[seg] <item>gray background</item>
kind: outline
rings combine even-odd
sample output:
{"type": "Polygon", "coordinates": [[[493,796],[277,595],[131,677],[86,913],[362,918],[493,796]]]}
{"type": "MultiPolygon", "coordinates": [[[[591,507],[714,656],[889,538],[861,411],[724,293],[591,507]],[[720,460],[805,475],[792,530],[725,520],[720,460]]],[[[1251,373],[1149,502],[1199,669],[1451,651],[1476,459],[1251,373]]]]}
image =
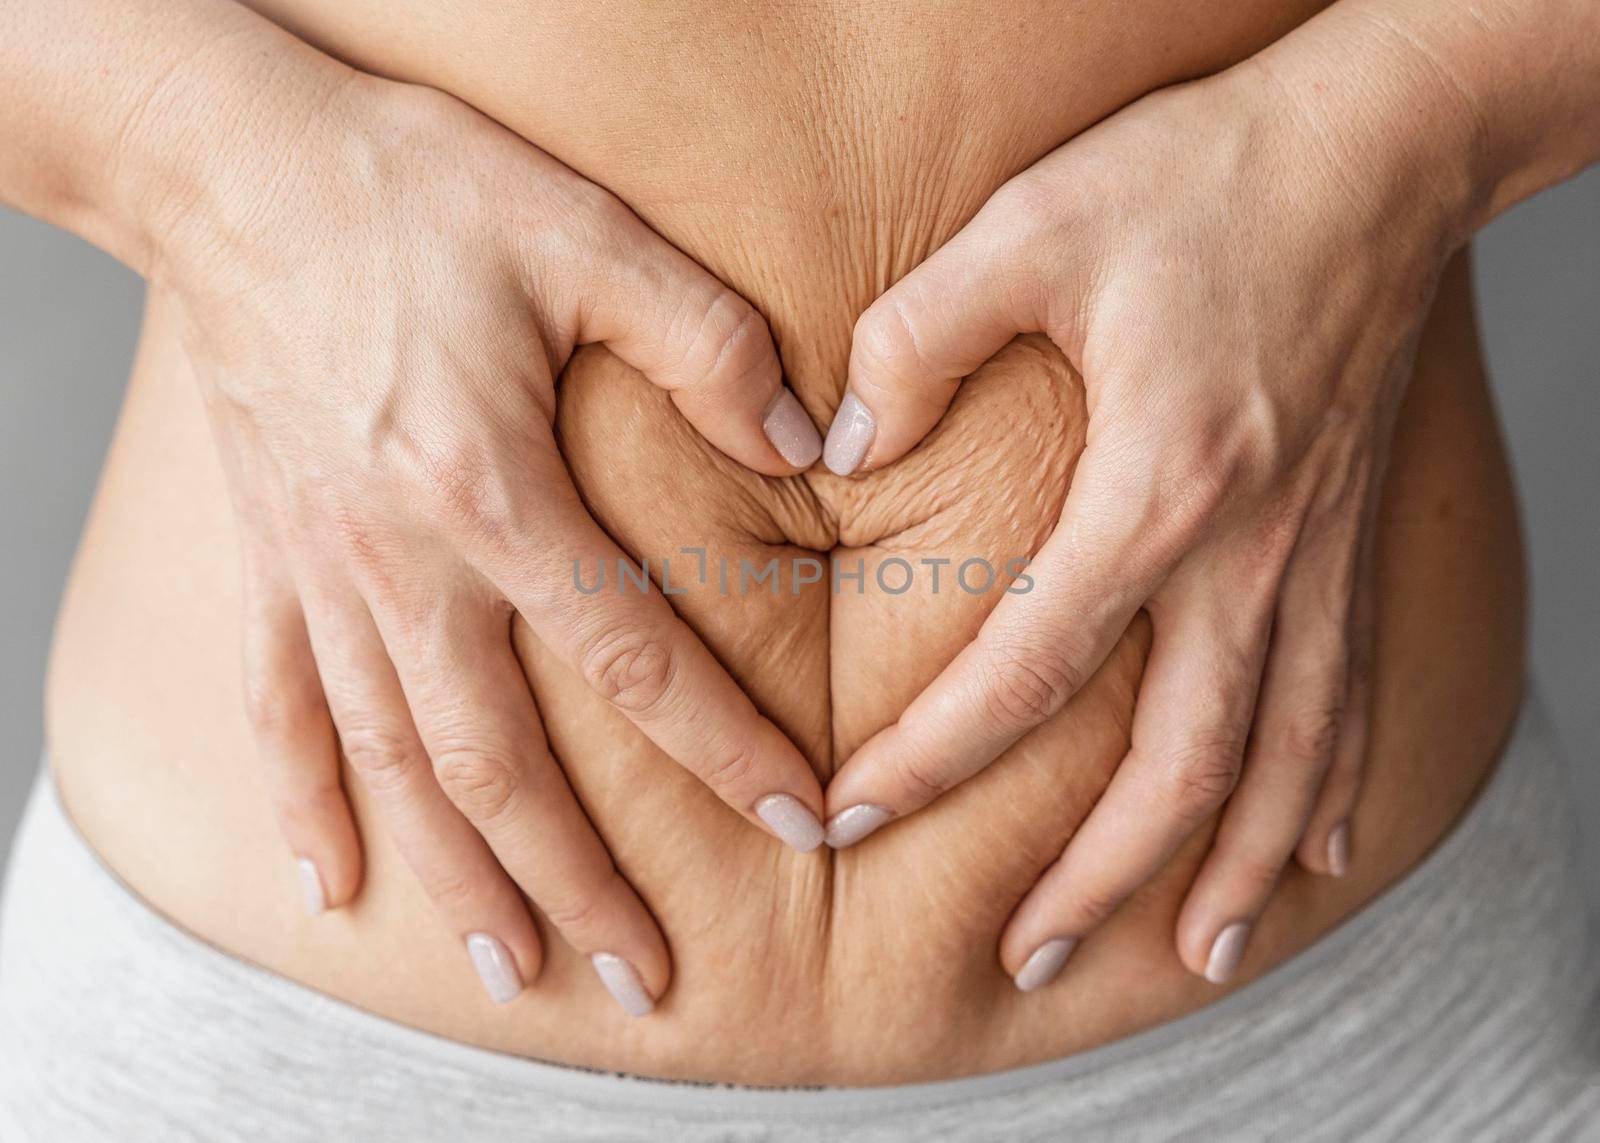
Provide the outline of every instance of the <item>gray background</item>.
{"type": "MultiPolygon", "coordinates": [[[[1600,169],[1510,212],[1485,232],[1478,243],[1480,297],[1490,364],[1509,435],[1531,542],[1534,664],[1568,753],[1579,762],[1582,811],[1592,858],[1600,858],[1600,608],[1594,587],[1600,575],[1600,169]]],[[[42,681],[54,611],[118,408],[136,333],[143,286],[137,277],[96,250],[29,219],[0,209],[0,751],[0,866],[40,751],[42,681]]]]}

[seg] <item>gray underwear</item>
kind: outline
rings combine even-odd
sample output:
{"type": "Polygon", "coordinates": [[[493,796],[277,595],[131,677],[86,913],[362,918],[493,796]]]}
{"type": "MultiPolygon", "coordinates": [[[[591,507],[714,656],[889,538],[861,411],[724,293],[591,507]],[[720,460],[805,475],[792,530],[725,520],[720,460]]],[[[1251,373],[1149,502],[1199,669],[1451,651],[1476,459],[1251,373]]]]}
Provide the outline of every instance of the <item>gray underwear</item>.
{"type": "Polygon", "coordinates": [[[665,1140],[682,1143],[710,1140],[1600,1140],[1600,1094],[1593,1031],[1597,1023],[1596,944],[1588,919],[1564,765],[1536,703],[1531,701],[1495,775],[1460,824],[1418,868],[1308,951],[1211,1008],[1105,1047],[1034,1067],[956,1081],[891,1088],[776,1091],[665,1082],[565,1068],[470,1047],[398,1025],[312,991],[213,948],[157,914],[102,865],[65,816],[46,771],[38,782],[14,849],[0,924],[0,1141],[177,1140],[665,1140]]]}

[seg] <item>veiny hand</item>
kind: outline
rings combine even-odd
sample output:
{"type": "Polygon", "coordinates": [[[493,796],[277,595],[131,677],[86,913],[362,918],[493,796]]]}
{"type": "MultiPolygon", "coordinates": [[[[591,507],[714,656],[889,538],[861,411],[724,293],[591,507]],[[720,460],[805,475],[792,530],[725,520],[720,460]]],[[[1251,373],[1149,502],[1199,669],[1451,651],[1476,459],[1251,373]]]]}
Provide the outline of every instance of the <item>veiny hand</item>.
{"type": "MultiPolygon", "coordinates": [[[[1092,676],[1140,608],[1151,616],[1155,638],[1136,706],[1130,752],[1090,816],[1016,911],[1001,939],[1000,960],[1024,991],[1049,982],[1081,940],[1225,804],[1216,836],[1178,920],[1177,952],[1190,969],[1220,983],[1236,969],[1254,921],[1292,853],[1312,872],[1344,874],[1364,749],[1371,625],[1374,512],[1393,422],[1411,368],[1415,341],[1451,244],[1444,191],[1395,161],[1405,148],[1321,121],[1281,90],[1267,66],[1247,63],[1217,77],[1149,95],[1060,148],[1004,186],[957,236],[873,304],[856,325],[847,395],[830,431],[824,461],[839,473],[890,463],[911,448],[941,416],[959,382],[1019,332],[1047,333],[1084,377],[1089,433],[1057,528],[1030,568],[1034,589],[1002,599],[976,638],[893,725],[866,742],[830,783],[829,814],[868,804],[904,816],[970,776],[1054,712],[1092,676]]],[[[844,843],[874,816],[859,813],[829,831],[844,843]]]]}
{"type": "Polygon", "coordinates": [[[522,889],[634,1014],[646,1012],[670,980],[669,951],[649,911],[618,872],[552,756],[510,635],[515,614],[669,755],[698,775],[739,813],[801,850],[821,844],[821,788],[801,753],[754,706],[657,592],[580,596],[571,588],[571,561],[612,562],[622,554],[582,506],[554,440],[555,378],[577,344],[601,342],[670,393],[685,417],[726,454],[760,472],[787,476],[817,459],[821,439],[787,388],[764,322],[750,306],[650,230],[615,198],[464,104],[434,91],[351,74],[332,86],[308,120],[300,137],[265,154],[232,155],[238,173],[205,187],[205,201],[167,228],[158,276],[175,290],[241,525],[245,574],[247,691],[281,825],[301,867],[311,909],[348,903],[361,880],[361,848],[340,779],[339,747],[371,793],[379,815],[500,1002],[538,975],[543,952],[522,889]]]}

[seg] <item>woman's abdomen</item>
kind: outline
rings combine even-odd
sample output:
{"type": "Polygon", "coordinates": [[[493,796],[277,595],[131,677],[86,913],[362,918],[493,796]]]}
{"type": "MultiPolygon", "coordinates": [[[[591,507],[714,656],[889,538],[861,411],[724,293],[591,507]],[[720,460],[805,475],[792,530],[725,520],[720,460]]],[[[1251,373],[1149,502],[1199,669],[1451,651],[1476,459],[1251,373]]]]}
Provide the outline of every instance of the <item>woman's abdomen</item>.
{"type": "MultiPolygon", "coordinates": [[[[614,1009],[584,962],[549,933],[545,975],[511,1006],[493,1007],[353,789],[369,853],[367,885],[353,908],[314,920],[299,916],[292,863],[273,827],[239,698],[237,556],[220,472],[162,299],[154,297],[128,403],[62,613],[49,691],[49,738],[68,807],[107,862],[157,907],[224,948],[369,1009],[476,1044],[599,1068],[752,1083],[873,1083],[966,1074],[1062,1055],[1198,1008],[1223,994],[1184,971],[1172,948],[1177,908],[1207,839],[1203,834],[1080,950],[1057,985],[1024,997],[999,967],[995,946],[1006,917],[1091,807],[1123,752],[1149,631],[1138,621],[1082,695],[987,771],[924,811],[843,852],[796,855],[749,827],[647,743],[520,630],[517,637],[558,757],[621,867],[660,919],[674,956],[674,984],[652,1018],[631,1022],[614,1009]]],[[[560,431],[569,462],[594,514],[637,560],[671,559],[673,602],[823,776],[901,709],[973,634],[1008,582],[1007,565],[1034,552],[1056,518],[1086,426],[1080,381],[1046,340],[1017,340],[971,379],[931,439],[903,462],[865,478],[764,479],[739,470],[692,434],[663,396],[601,348],[580,351],[561,382],[560,431]]],[[[1267,16],[1194,42],[1183,59],[1098,32],[1124,59],[1112,69],[1079,39],[1080,69],[1050,72],[1061,93],[950,78],[925,35],[921,56],[851,48],[835,88],[808,86],[819,55],[771,65],[748,91],[699,92],[722,116],[694,120],[680,61],[640,58],[648,38],[619,45],[611,71],[583,52],[596,102],[580,117],[570,83],[548,96],[484,63],[494,38],[408,56],[405,17],[381,59],[355,5],[337,12],[282,14],[303,33],[373,69],[454,89],[623,196],[663,233],[740,289],[772,321],[790,382],[822,424],[838,400],[854,315],[959,227],[1001,181],[1061,139],[1153,85],[1226,64],[1271,32],[1267,16]],[[1125,92],[1072,84],[1113,69],[1125,92]],[[962,133],[929,138],[922,121],[960,122],[962,133]]],[[[1514,506],[1478,357],[1465,259],[1445,280],[1401,424],[1383,506],[1376,716],[1369,778],[1353,824],[1354,868],[1338,882],[1290,869],[1256,931],[1241,981],[1294,954],[1409,868],[1447,830],[1492,762],[1517,700],[1521,674],[1521,568],[1514,506]]],[[[732,68],[724,36],[697,81],[732,68]]]]}

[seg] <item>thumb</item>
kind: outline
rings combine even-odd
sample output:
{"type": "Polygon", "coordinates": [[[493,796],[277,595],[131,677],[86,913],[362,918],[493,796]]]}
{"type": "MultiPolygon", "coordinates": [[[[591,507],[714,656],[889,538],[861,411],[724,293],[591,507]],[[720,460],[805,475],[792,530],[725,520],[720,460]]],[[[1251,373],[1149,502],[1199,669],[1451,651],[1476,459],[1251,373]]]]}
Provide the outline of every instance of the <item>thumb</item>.
{"type": "Polygon", "coordinates": [[[1046,274],[1036,252],[1045,239],[1045,229],[1033,221],[1036,213],[1006,187],[998,191],[966,227],[864,311],[854,329],[847,389],[828,434],[823,459],[829,469],[841,476],[893,462],[914,447],[940,419],[963,380],[1020,333],[1048,332],[1046,274]]]}
{"type": "Polygon", "coordinates": [[[577,343],[601,342],[671,396],[678,409],[707,440],[737,462],[767,475],[788,475],[810,467],[822,453],[821,435],[793,392],[782,383],[781,366],[766,321],[747,301],[649,228],[618,201],[597,251],[588,251],[579,282],[577,343]]]}

